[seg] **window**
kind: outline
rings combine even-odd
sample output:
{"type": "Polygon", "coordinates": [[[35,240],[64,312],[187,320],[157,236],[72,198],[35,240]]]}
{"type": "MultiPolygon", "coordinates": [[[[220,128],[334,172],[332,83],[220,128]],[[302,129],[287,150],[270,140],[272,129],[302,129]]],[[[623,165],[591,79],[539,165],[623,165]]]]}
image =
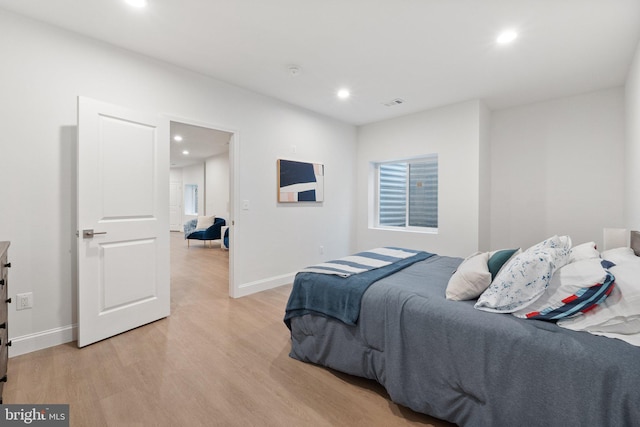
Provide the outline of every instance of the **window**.
{"type": "Polygon", "coordinates": [[[185,185],[184,198],[184,206],[186,215],[198,215],[198,185],[192,184],[185,185]]]}
{"type": "Polygon", "coordinates": [[[374,164],[377,178],[377,218],[376,225],[380,227],[396,227],[406,229],[437,229],[438,225],[438,157],[436,153],[415,159],[374,164]]]}

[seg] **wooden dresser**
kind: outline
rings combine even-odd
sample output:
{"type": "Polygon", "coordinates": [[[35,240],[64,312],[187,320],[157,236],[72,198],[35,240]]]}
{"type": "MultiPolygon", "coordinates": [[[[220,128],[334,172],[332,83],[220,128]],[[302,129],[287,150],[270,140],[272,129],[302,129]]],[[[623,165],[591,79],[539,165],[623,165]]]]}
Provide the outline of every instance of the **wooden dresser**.
{"type": "Polygon", "coordinates": [[[0,242],[0,404],[2,404],[2,394],[4,386],[7,379],[8,348],[11,344],[8,338],[8,303],[12,302],[8,295],[8,270],[11,265],[8,261],[8,254],[9,242],[0,242]]]}

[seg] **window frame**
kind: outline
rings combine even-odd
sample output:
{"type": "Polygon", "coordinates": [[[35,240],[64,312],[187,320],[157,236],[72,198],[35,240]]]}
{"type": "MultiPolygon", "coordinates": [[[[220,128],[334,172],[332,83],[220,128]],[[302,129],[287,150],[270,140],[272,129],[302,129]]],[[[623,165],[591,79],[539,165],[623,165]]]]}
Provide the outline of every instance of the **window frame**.
{"type": "Polygon", "coordinates": [[[185,216],[198,216],[199,206],[198,200],[199,196],[198,192],[199,192],[198,184],[185,184],[183,192],[183,210],[185,216]]]}
{"type": "Polygon", "coordinates": [[[377,229],[417,233],[437,234],[440,225],[439,218],[439,157],[437,152],[413,157],[390,160],[371,162],[373,170],[373,176],[372,189],[374,193],[373,202],[373,220],[371,228],[377,229]],[[436,202],[436,218],[438,226],[434,227],[418,226],[409,225],[409,212],[410,204],[409,200],[410,180],[410,164],[423,163],[429,161],[433,161],[434,157],[438,168],[436,176],[438,177],[436,192],[437,197],[436,202]],[[381,181],[380,165],[407,163],[407,177],[405,187],[405,198],[406,202],[405,211],[405,226],[401,226],[385,225],[380,223],[380,187],[381,181]]]}

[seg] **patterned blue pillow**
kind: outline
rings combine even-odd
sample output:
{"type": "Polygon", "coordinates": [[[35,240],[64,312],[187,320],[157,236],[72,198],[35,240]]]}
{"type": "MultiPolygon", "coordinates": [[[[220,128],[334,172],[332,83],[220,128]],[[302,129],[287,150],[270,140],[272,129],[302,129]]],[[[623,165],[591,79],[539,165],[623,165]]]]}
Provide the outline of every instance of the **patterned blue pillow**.
{"type": "Polygon", "coordinates": [[[549,283],[554,272],[568,262],[571,242],[567,236],[562,237],[554,236],[516,256],[502,269],[489,287],[479,298],[475,305],[477,309],[490,312],[505,313],[511,313],[522,309],[531,304],[543,294],[549,283]]]}

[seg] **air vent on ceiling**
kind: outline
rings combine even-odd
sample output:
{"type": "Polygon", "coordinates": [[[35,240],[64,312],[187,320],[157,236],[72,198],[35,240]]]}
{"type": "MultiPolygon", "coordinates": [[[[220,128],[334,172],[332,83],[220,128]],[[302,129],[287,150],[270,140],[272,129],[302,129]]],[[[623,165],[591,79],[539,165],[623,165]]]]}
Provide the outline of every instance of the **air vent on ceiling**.
{"type": "Polygon", "coordinates": [[[385,103],[384,104],[384,105],[389,107],[399,105],[404,103],[405,102],[403,99],[397,98],[385,103]]]}

